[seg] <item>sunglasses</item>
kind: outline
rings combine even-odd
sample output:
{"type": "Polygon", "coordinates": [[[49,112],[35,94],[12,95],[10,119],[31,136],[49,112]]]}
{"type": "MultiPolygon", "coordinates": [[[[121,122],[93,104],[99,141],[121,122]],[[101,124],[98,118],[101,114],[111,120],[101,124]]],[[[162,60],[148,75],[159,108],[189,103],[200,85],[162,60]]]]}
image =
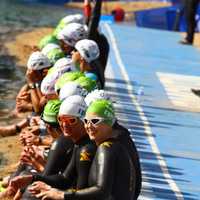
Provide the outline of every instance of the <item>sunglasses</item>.
{"type": "Polygon", "coordinates": [[[64,122],[68,124],[69,125],[73,125],[77,124],[78,120],[78,118],[76,117],[63,116],[59,116],[58,119],[59,123],[63,123],[64,122]]]}
{"type": "Polygon", "coordinates": [[[98,118],[88,119],[84,118],[83,120],[85,124],[91,123],[91,124],[95,126],[101,123],[102,122],[106,120],[103,118],[98,118]]]}

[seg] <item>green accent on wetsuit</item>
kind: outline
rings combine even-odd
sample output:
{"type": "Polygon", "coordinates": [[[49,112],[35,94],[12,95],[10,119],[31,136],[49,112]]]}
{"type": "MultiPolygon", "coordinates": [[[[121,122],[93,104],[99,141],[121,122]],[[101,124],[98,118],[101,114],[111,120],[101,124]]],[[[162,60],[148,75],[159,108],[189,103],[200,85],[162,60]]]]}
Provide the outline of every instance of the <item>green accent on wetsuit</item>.
{"type": "Polygon", "coordinates": [[[88,179],[88,187],[83,189],[74,191],[75,192],[67,191],[65,192],[64,197],[65,200],[71,199],[82,200],[88,199],[89,200],[131,200],[135,200],[134,195],[135,186],[134,167],[130,157],[125,148],[118,141],[114,139],[110,139],[102,143],[98,148],[95,156],[92,163],[88,179]]]}

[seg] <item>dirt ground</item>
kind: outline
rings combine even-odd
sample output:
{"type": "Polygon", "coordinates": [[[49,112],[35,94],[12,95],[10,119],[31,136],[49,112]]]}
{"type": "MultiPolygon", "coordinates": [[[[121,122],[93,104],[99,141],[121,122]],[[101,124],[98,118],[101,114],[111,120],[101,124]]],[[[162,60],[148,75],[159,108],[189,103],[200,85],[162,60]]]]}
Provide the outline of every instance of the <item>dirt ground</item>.
{"type": "Polygon", "coordinates": [[[18,140],[18,136],[9,136],[11,137],[1,138],[0,142],[1,150],[1,155],[4,155],[2,160],[1,161],[1,165],[6,165],[6,169],[4,168],[0,168],[0,177],[4,177],[8,175],[14,170],[20,154],[21,150],[21,145],[20,145],[18,140]]]}
{"type": "MultiPolygon", "coordinates": [[[[38,44],[39,40],[44,36],[51,33],[53,29],[54,28],[48,28],[42,27],[44,28],[34,28],[32,31],[28,32],[18,33],[15,39],[15,40],[9,42],[4,44],[7,49],[9,54],[16,57],[18,61],[18,65],[26,67],[27,60],[30,54],[33,50],[33,47],[38,44]]],[[[11,173],[15,168],[15,164],[17,163],[21,150],[21,147],[18,141],[18,136],[11,136],[13,137],[1,138],[0,140],[0,144],[1,148],[0,152],[0,156],[3,155],[0,165],[5,167],[0,167],[0,178],[4,177],[11,173]]],[[[137,2],[137,4],[135,3],[121,3],[120,6],[121,6],[128,12],[138,10],[148,9],[154,7],[158,7],[163,6],[163,4],[157,3],[151,3],[137,2]]],[[[107,4],[104,4],[103,8],[103,12],[106,13],[110,13],[110,12],[118,3],[111,3],[107,4]]],[[[200,47],[200,34],[196,34],[195,41],[195,46],[200,47]]],[[[76,5],[72,4],[67,5],[70,7],[74,7],[76,5]]],[[[76,7],[82,7],[82,5],[77,3],[76,7]]]]}
{"type": "MultiPolygon", "coordinates": [[[[139,2],[105,2],[104,0],[102,7],[102,13],[105,14],[110,14],[114,8],[119,7],[123,8],[126,12],[132,12],[136,11],[149,9],[153,8],[157,8],[171,5],[170,3],[156,2],[145,2],[141,1],[139,2]]],[[[83,3],[67,3],[65,6],[68,8],[78,8],[82,9],[83,7],[83,3]]]]}
{"type": "Polygon", "coordinates": [[[19,66],[23,66],[25,67],[29,56],[33,51],[34,46],[38,46],[37,45],[42,37],[44,36],[52,33],[53,29],[54,28],[38,28],[31,30],[33,31],[22,33],[17,35],[14,41],[7,42],[5,45],[8,50],[9,54],[17,57],[18,58],[18,62],[17,60],[19,66]]]}

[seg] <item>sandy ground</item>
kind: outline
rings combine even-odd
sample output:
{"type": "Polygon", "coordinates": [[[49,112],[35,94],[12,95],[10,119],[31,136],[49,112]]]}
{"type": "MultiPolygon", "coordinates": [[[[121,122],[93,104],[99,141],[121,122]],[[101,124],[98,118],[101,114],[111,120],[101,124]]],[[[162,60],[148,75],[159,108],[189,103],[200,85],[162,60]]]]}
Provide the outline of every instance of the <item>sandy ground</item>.
{"type": "MultiPolygon", "coordinates": [[[[38,44],[39,40],[44,36],[51,33],[53,29],[54,28],[48,28],[42,27],[44,28],[35,28],[31,30],[33,31],[28,32],[18,33],[15,39],[11,41],[4,44],[7,49],[9,54],[16,57],[17,59],[18,65],[26,67],[27,60],[30,54],[33,50],[33,47],[38,44]]],[[[4,166],[5,167],[0,167],[0,178],[5,176],[11,173],[14,169],[19,157],[21,149],[21,147],[18,141],[18,136],[11,136],[13,137],[1,138],[0,141],[0,156],[4,156],[1,159],[0,166],[4,166]]],[[[130,3],[125,4],[121,3],[121,6],[127,11],[146,9],[154,7],[159,7],[162,5],[159,3],[140,3],[136,4],[130,3]]],[[[108,13],[116,6],[116,3],[112,3],[110,4],[104,5],[104,7],[103,12],[108,13]]],[[[200,47],[200,34],[196,34],[195,41],[195,46],[200,47]]],[[[77,4],[76,7],[79,6],[83,6],[77,4]]],[[[72,7],[75,5],[70,5],[68,6],[72,7]]]]}
{"type": "Polygon", "coordinates": [[[15,40],[7,43],[5,45],[8,50],[9,54],[17,57],[18,59],[17,61],[19,66],[26,66],[27,61],[29,56],[33,51],[34,46],[38,46],[37,45],[42,37],[48,34],[51,34],[53,30],[53,28],[49,28],[37,28],[32,30],[32,31],[19,34],[16,36],[15,40]]]}
{"type": "MultiPolygon", "coordinates": [[[[140,10],[144,10],[153,8],[157,8],[171,5],[170,3],[154,2],[145,2],[139,1],[141,2],[103,2],[102,9],[102,13],[105,14],[110,14],[113,9],[117,7],[121,7],[122,8],[127,12],[131,12],[140,10]]],[[[67,3],[65,6],[68,8],[78,8],[82,9],[83,7],[83,3],[67,3]]]]}
{"type": "Polygon", "coordinates": [[[0,168],[0,177],[3,177],[8,175],[12,172],[15,167],[18,160],[19,154],[20,156],[21,149],[21,145],[20,145],[18,140],[18,136],[10,136],[12,137],[2,138],[1,137],[0,144],[1,148],[0,155],[3,155],[3,157],[1,161],[1,165],[6,165],[6,171],[5,168],[0,168]]]}

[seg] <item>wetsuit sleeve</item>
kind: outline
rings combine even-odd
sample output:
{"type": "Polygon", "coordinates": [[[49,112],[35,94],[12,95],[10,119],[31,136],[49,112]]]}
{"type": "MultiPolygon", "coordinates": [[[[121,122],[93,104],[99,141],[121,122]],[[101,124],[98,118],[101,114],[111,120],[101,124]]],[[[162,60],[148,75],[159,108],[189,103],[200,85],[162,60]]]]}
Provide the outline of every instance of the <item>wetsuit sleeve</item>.
{"type": "Polygon", "coordinates": [[[92,14],[88,27],[88,39],[92,39],[95,40],[95,36],[97,33],[97,31],[101,15],[101,10],[102,0],[96,0],[94,8],[92,14]]]}
{"type": "Polygon", "coordinates": [[[65,192],[65,200],[73,199],[74,200],[86,200],[90,199],[95,200],[100,200],[109,198],[111,193],[113,183],[114,175],[114,164],[115,156],[114,151],[112,147],[104,146],[99,146],[95,161],[96,167],[97,172],[96,181],[92,187],[89,187],[84,189],[78,190],[72,193],[73,192],[65,192]]]}
{"type": "Polygon", "coordinates": [[[75,163],[75,159],[76,149],[74,148],[72,157],[69,164],[63,174],[53,175],[48,176],[40,175],[39,174],[33,175],[33,182],[36,181],[40,181],[44,182],[49,185],[56,188],[63,190],[67,189],[71,187],[73,180],[74,175],[75,177],[75,169],[74,165],[75,163]],[[70,177],[69,175],[70,173],[70,177]]]}
{"type": "Polygon", "coordinates": [[[51,186],[59,189],[63,189],[63,190],[69,187],[67,183],[66,182],[65,178],[62,174],[58,175],[44,176],[37,174],[35,175],[33,175],[33,182],[37,181],[41,181],[51,186]]]}
{"type": "Polygon", "coordinates": [[[80,189],[85,188],[88,186],[88,177],[90,169],[94,156],[96,152],[96,147],[95,149],[94,145],[88,145],[83,147],[80,152],[78,156],[77,157],[77,164],[78,170],[77,174],[78,174],[77,180],[76,189],[80,189]]]}

